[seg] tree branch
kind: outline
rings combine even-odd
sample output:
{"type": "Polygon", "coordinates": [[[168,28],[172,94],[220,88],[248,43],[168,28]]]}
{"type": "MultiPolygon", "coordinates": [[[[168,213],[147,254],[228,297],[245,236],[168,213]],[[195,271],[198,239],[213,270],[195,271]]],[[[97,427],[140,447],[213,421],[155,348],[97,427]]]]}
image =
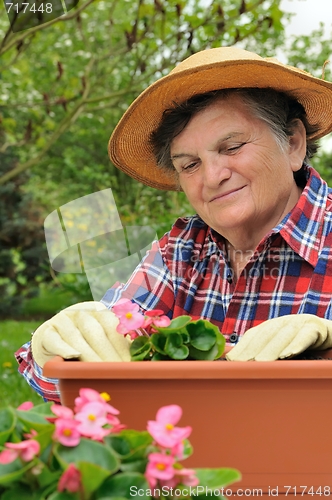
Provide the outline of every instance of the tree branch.
{"type": "Polygon", "coordinates": [[[38,163],[49,150],[51,147],[70,126],[71,124],[75,122],[78,117],[82,112],[86,103],[90,88],[88,77],[89,74],[95,61],[92,59],[86,69],[86,83],[81,100],[62,121],[57,129],[50,138],[45,146],[37,155],[26,162],[19,164],[14,168],[0,177],[0,185],[2,185],[9,180],[26,170],[32,167],[38,163]]]}
{"type": "Polygon", "coordinates": [[[47,28],[52,25],[58,22],[67,21],[75,18],[95,0],[86,0],[88,1],[78,8],[72,13],[61,16],[41,25],[39,25],[25,31],[19,35],[13,35],[14,39],[9,35],[8,37],[10,41],[4,46],[10,27],[0,46],[0,56],[9,50],[18,43],[23,41],[25,38],[29,37],[35,33],[42,30],[47,28]]]}

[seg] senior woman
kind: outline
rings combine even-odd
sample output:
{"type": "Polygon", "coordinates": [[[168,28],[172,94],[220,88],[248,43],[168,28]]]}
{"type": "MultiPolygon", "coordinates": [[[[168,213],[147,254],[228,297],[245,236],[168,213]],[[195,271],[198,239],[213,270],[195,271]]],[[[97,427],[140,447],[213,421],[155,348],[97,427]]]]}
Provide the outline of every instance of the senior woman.
{"type": "MultiPolygon", "coordinates": [[[[169,232],[156,242],[126,284],[117,284],[106,293],[102,301],[109,309],[121,298],[128,298],[139,305],[142,311],[159,308],[170,317],[186,314],[210,320],[219,327],[229,344],[235,346],[227,358],[231,360],[271,360],[290,357],[311,347],[324,349],[332,346],[332,316],[331,191],[315,170],[309,166],[309,159],[317,150],[317,140],[332,131],[332,85],[300,70],[237,48],[222,47],[199,52],[180,63],[173,71],[150,86],[134,101],[116,127],[109,144],[110,157],[115,165],[139,181],[156,188],[170,190],[183,190],[197,214],[177,220],[169,232]]],[[[27,344],[17,354],[21,372],[40,393],[49,398],[56,393],[52,380],[44,380],[40,369],[33,359],[30,348],[27,344]]]]}

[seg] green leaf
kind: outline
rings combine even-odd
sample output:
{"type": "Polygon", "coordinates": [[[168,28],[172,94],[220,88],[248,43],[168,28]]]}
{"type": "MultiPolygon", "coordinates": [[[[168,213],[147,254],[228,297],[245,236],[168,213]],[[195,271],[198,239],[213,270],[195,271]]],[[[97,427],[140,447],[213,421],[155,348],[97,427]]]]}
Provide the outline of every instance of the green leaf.
{"type": "Polygon", "coordinates": [[[189,350],[187,346],[183,344],[182,337],[179,333],[170,333],[167,338],[167,341],[165,347],[166,352],[172,359],[177,360],[183,360],[187,358],[189,353],[189,350]]]}
{"type": "Polygon", "coordinates": [[[225,343],[225,339],[222,334],[218,331],[215,344],[210,350],[206,351],[199,350],[194,347],[190,345],[188,350],[190,351],[189,355],[191,359],[204,360],[214,360],[220,358],[224,350],[225,343]]]}
{"type": "Polygon", "coordinates": [[[224,351],[226,341],[224,336],[223,336],[220,331],[219,334],[217,336],[216,347],[217,345],[217,353],[214,359],[216,359],[220,358],[224,351]]]}
{"type": "Polygon", "coordinates": [[[122,462],[127,463],[135,461],[146,458],[146,448],[152,443],[153,439],[151,435],[146,431],[139,431],[128,429],[124,429],[126,430],[121,431],[120,435],[125,438],[128,442],[130,447],[130,453],[125,457],[123,457],[122,462]]]}
{"type": "Polygon", "coordinates": [[[91,463],[91,461],[88,462],[82,461],[78,463],[78,467],[81,473],[82,477],[83,490],[88,497],[90,495],[100,487],[107,477],[109,477],[111,473],[110,471],[97,465],[91,463]]]}
{"type": "Polygon", "coordinates": [[[168,337],[165,334],[161,333],[155,333],[151,335],[151,343],[157,352],[163,355],[165,355],[165,345],[168,337]]]}
{"type": "Polygon", "coordinates": [[[177,317],[172,320],[169,326],[165,327],[158,327],[154,326],[154,330],[155,329],[159,332],[168,334],[169,333],[176,333],[187,325],[192,319],[191,317],[186,315],[182,315],[177,317]]]}
{"type": "Polygon", "coordinates": [[[213,325],[208,321],[204,320],[198,320],[193,322],[187,326],[187,330],[190,336],[191,345],[199,350],[206,351],[210,350],[215,344],[217,339],[219,332],[218,328],[213,325]]]}
{"type": "Polygon", "coordinates": [[[28,470],[32,468],[36,463],[35,461],[31,461],[24,467],[19,459],[16,460],[8,464],[0,464],[0,485],[5,486],[12,484],[12,483],[20,481],[28,470]]]}
{"type": "Polygon", "coordinates": [[[22,500],[32,500],[37,497],[35,496],[37,495],[32,495],[31,491],[28,490],[26,485],[22,485],[17,486],[13,487],[15,488],[11,488],[1,495],[1,500],[15,500],[13,499],[22,500]]]}
{"type": "Polygon", "coordinates": [[[101,443],[84,438],[82,438],[77,446],[69,448],[57,443],[54,448],[54,454],[64,468],[68,466],[71,463],[79,464],[83,457],[89,457],[89,462],[98,466],[106,470],[110,473],[116,472],[119,468],[119,461],[114,451],[101,443]]]}
{"type": "Polygon", "coordinates": [[[217,468],[213,469],[205,468],[199,468],[195,469],[196,475],[200,481],[198,485],[213,489],[219,489],[223,487],[227,486],[241,479],[241,473],[235,469],[227,468],[217,468]]]}
{"type": "Polygon", "coordinates": [[[122,462],[122,464],[120,468],[121,471],[126,472],[136,472],[144,474],[147,464],[147,459],[141,459],[139,460],[127,462],[122,462]]]}
{"type": "Polygon", "coordinates": [[[106,496],[103,495],[101,496],[98,495],[96,498],[95,496],[96,500],[127,500],[123,497],[120,497],[106,496]]]}
{"type": "Polygon", "coordinates": [[[45,429],[39,432],[34,438],[34,440],[38,441],[40,445],[40,453],[43,453],[50,444],[52,440],[53,439],[51,439],[54,433],[54,426],[53,424],[49,424],[45,429]]]}
{"type": "Polygon", "coordinates": [[[60,492],[54,492],[46,499],[49,500],[79,500],[79,494],[74,493],[60,492]]]}
{"type": "Polygon", "coordinates": [[[97,498],[100,498],[101,495],[107,495],[111,490],[112,494],[112,497],[119,497],[127,499],[132,500],[133,496],[137,495],[138,490],[140,490],[139,498],[145,500],[149,499],[150,497],[146,495],[146,492],[149,487],[147,482],[145,478],[142,474],[126,472],[126,473],[119,474],[107,479],[97,492],[97,498]]]}
{"type": "Polygon", "coordinates": [[[30,410],[27,410],[28,413],[33,413],[37,414],[42,415],[46,418],[46,417],[55,418],[55,414],[51,411],[51,406],[55,403],[51,402],[48,402],[33,406],[30,410]]]}
{"type": "Polygon", "coordinates": [[[157,352],[155,352],[152,357],[151,360],[152,361],[163,361],[172,359],[167,355],[164,355],[157,352]]]}
{"type": "Polygon", "coordinates": [[[135,338],[130,347],[131,360],[134,361],[138,361],[146,359],[148,357],[152,347],[151,342],[149,337],[142,336],[135,338]]]}
{"type": "Polygon", "coordinates": [[[209,360],[211,361],[218,358],[218,347],[216,343],[209,351],[205,351],[199,350],[191,346],[189,346],[189,356],[191,359],[200,360],[209,360]]]}
{"type": "Polygon", "coordinates": [[[62,473],[62,470],[52,471],[49,468],[44,462],[38,459],[38,463],[37,463],[36,467],[40,468],[41,472],[36,477],[37,480],[40,487],[44,488],[54,483],[55,486],[58,481],[62,473]]]}
{"type": "MultiPolygon", "coordinates": [[[[33,429],[39,432],[40,431],[44,430],[51,425],[41,414],[31,411],[16,410],[16,413],[20,422],[27,426],[30,430],[33,429]]],[[[54,417],[53,413],[52,416],[54,417]]]]}
{"type": "Polygon", "coordinates": [[[7,441],[9,437],[12,433],[15,427],[16,423],[16,417],[14,411],[10,408],[5,408],[0,411],[0,445],[2,445],[7,441]]]}
{"type": "Polygon", "coordinates": [[[105,438],[105,442],[107,442],[118,455],[122,457],[125,456],[129,455],[131,450],[128,440],[121,436],[115,435],[110,435],[105,438]]]}

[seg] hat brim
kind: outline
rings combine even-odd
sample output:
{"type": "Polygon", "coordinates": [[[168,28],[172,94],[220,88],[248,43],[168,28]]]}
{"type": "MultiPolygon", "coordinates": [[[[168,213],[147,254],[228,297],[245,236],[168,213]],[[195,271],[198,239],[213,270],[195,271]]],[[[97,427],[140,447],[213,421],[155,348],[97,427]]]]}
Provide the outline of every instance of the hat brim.
{"type": "Polygon", "coordinates": [[[135,179],[149,186],[163,190],[179,190],[178,183],[175,175],[173,176],[157,167],[154,155],[149,141],[152,131],[156,129],[160,123],[164,110],[172,107],[175,102],[181,103],[195,95],[219,89],[238,88],[269,88],[284,92],[298,100],[303,106],[306,112],[309,123],[318,126],[318,131],[311,138],[318,139],[332,131],[331,111],[332,107],[332,84],[314,77],[308,73],[292,67],[284,65],[273,59],[264,59],[255,55],[259,59],[243,59],[206,62],[198,66],[185,68],[180,71],[174,71],[152,84],[138,96],[125,113],[115,129],[109,141],[109,154],[113,163],[119,168],[135,179]]]}

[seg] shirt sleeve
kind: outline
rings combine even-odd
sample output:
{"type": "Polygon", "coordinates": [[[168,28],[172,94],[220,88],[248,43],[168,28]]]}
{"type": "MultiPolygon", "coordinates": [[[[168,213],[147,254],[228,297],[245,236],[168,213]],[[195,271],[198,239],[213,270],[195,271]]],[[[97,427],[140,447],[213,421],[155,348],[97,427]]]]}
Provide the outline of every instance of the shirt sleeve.
{"type": "Polygon", "coordinates": [[[42,369],[34,360],[32,354],[30,340],[20,348],[15,354],[16,359],[19,365],[18,368],[19,373],[23,376],[29,385],[46,401],[53,401],[60,404],[60,394],[57,379],[48,378],[44,377],[42,369]]]}
{"type": "MultiPolygon", "coordinates": [[[[160,242],[156,241],[152,244],[152,248],[138,266],[126,284],[117,283],[107,291],[101,302],[110,309],[121,298],[127,298],[138,304],[143,312],[150,309],[162,309],[165,315],[172,317],[174,298],[173,286],[170,272],[163,258],[163,251],[160,242]]],[[[18,370],[22,375],[30,386],[47,401],[60,402],[60,394],[57,379],[48,378],[43,376],[43,370],[33,359],[30,342],[26,342],[15,354],[17,360],[19,365],[18,370]]]]}

